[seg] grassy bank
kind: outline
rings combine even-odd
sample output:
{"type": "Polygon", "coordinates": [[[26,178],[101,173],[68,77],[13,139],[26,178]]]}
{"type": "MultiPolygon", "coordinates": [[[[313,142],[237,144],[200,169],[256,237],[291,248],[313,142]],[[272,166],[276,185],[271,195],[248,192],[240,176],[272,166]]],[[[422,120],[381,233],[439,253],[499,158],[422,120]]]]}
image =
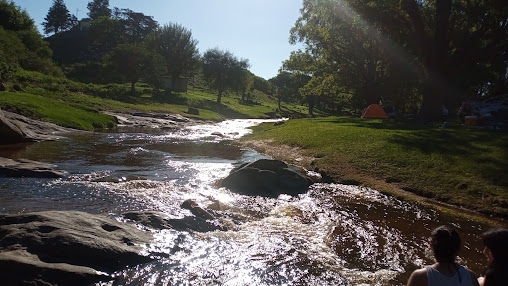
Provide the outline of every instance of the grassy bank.
{"type": "Polygon", "coordinates": [[[112,117],[103,115],[99,111],[123,112],[127,113],[137,111],[160,113],[173,113],[197,119],[218,121],[227,118],[267,118],[274,115],[281,116],[288,116],[296,113],[300,116],[307,110],[302,106],[288,105],[280,112],[275,112],[277,108],[275,100],[268,95],[258,91],[254,91],[254,99],[248,102],[242,102],[240,96],[236,94],[228,94],[224,96],[221,105],[216,104],[217,94],[212,90],[207,90],[202,87],[189,86],[188,93],[172,93],[161,91],[155,92],[148,85],[141,83],[136,84],[136,94],[130,94],[130,84],[87,84],[30,71],[18,70],[6,84],[9,91],[17,84],[23,92],[0,92],[0,108],[25,115],[32,118],[39,119],[55,123],[62,126],[88,130],[93,130],[113,127],[115,123],[112,117]],[[186,113],[189,107],[196,108],[200,110],[200,115],[193,115],[186,113]]]}
{"type": "Polygon", "coordinates": [[[282,125],[264,124],[254,128],[254,134],[248,136],[244,140],[271,140],[272,144],[282,144],[301,148],[303,153],[315,158],[311,167],[318,167],[342,182],[363,184],[388,192],[396,188],[403,189],[416,194],[481,212],[507,218],[508,214],[508,177],[505,173],[508,168],[508,132],[504,131],[467,128],[460,126],[443,129],[411,123],[336,117],[290,120],[282,125]]]}

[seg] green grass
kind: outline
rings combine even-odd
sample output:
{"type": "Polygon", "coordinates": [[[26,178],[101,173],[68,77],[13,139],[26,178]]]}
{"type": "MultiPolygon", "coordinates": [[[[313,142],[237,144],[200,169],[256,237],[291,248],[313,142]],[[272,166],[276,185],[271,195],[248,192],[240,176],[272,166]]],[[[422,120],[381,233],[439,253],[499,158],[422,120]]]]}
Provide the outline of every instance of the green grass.
{"type": "Polygon", "coordinates": [[[96,110],[85,105],[74,103],[64,103],[55,99],[47,98],[37,95],[26,93],[20,93],[0,92],[0,107],[5,110],[13,111],[31,118],[45,120],[61,126],[78,129],[87,130],[93,130],[98,129],[111,128],[115,126],[115,122],[113,117],[105,114],[100,113],[96,110]]]}
{"type": "MultiPolygon", "coordinates": [[[[366,120],[357,118],[329,117],[325,118],[291,120],[279,126],[268,124],[261,125],[254,128],[255,132],[245,139],[275,139],[275,143],[301,147],[316,158],[320,168],[334,171],[343,169],[342,164],[350,166],[362,177],[370,176],[386,182],[400,185],[414,193],[489,214],[496,214],[508,218],[508,177],[505,172],[508,168],[508,131],[474,129],[458,126],[442,129],[422,125],[378,120],[366,120]]],[[[358,179],[353,176],[346,179],[358,179]]]]}
{"type": "MultiPolygon", "coordinates": [[[[130,84],[108,84],[104,85],[79,83],[65,78],[58,78],[31,71],[18,70],[11,81],[7,83],[9,90],[15,84],[19,84],[25,92],[13,96],[9,93],[2,93],[8,95],[0,97],[0,107],[40,119],[76,128],[88,130],[109,127],[109,123],[104,124],[96,117],[97,111],[126,112],[138,111],[160,113],[174,113],[197,119],[218,121],[227,118],[267,118],[274,114],[277,107],[274,99],[256,90],[255,104],[241,104],[240,96],[235,94],[224,95],[221,106],[216,103],[217,95],[211,91],[206,91],[190,86],[187,93],[167,93],[162,91],[154,94],[153,90],[147,85],[143,83],[137,83],[135,95],[130,95],[130,84]],[[77,108],[82,113],[91,113],[87,116],[80,114],[81,122],[73,122],[74,120],[59,118],[60,113],[73,114],[77,108]],[[198,108],[200,112],[198,116],[185,113],[189,107],[198,108]],[[59,101],[60,105],[53,103],[59,101]],[[56,109],[51,111],[52,106],[56,109]]],[[[305,111],[303,107],[290,105],[285,107],[284,114],[277,113],[278,116],[305,111]]]]}

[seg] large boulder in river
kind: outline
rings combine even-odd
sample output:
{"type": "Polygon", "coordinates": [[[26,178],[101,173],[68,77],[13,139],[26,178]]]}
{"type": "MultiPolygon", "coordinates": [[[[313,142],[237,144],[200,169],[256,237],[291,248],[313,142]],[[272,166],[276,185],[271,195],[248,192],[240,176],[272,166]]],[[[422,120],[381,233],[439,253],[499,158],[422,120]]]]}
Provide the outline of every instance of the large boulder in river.
{"type": "Polygon", "coordinates": [[[240,194],[276,197],[281,194],[296,195],[306,192],[312,183],[310,179],[295,171],[295,168],[288,166],[284,161],[277,160],[262,159],[251,163],[245,164],[234,170],[221,182],[222,186],[240,194]]]}
{"type": "Polygon", "coordinates": [[[122,269],[126,266],[152,261],[149,257],[141,254],[142,249],[141,245],[148,243],[153,237],[149,234],[127,224],[121,223],[104,215],[96,215],[75,211],[49,211],[43,212],[9,215],[0,215],[0,281],[15,285],[26,283],[34,283],[39,286],[43,282],[55,285],[88,285],[93,282],[113,279],[106,272],[110,273],[122,269]]]}

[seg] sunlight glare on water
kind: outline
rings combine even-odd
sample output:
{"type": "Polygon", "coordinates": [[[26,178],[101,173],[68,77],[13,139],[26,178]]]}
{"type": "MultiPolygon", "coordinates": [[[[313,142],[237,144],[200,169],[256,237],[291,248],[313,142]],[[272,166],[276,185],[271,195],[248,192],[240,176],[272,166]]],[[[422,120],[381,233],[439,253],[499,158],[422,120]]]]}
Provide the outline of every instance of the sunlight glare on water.
{"type": "Polygon", "coordinates": [[[42,142],[13,153],[18,157],[49,162],[69,172],[69,176],[60,179],[10,178],[0,181],[1,212],[10,213],[50,210],[77,210],[95,213],[103,213],[151,232],[156,239],[146,246],[146,253],[156,259],[152,262],[135,266],[118,272],[116,281],[100,283],[98,285],[404,285],[411,271],[432,262],[428,249],[427,237],[432,229],[442,224],[453,224],[459,231],[465,242],[459,261],[479,273],[482,269],[481,251],[478,246],[479,234],[488,227],[479,223],[394,198],[368,188],[335,184],[315,183],[307,192],[296,197],[282,194],[276,198],[240,195],[220,187],[219,181],[238,165],[267,157],[250,150],[244,150],[230,142],[250,132],[247,127],[267,120],[231,120],[220,123],[193,125],[176,132],[163,131],[148,133],[91,133],[71,135],[65,140],[54,142],[42,142]],[[190,211],[180,206],[187,198],[216,215],[215,223],[224,226],[223,230],[199,231],[173,228],[155,229],[121,217],[126,212],[158,212],[165,218],[178,221],[194,217],[190,211]]]}

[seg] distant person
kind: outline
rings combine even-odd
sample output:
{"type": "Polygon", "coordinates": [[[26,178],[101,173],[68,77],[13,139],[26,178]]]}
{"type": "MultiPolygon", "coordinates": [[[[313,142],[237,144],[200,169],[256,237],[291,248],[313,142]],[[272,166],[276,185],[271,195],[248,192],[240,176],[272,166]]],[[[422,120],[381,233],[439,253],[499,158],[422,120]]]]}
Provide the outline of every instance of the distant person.
{"type": "Polygon", "coordinates": [[[508,229],[502,228],[495,228],[497,229],[492,229],[482,234],[484,247],[483,252],[487,258],[488,264],[484,277],[479,278],[480,285],[485,286],[504,286],[508,285],[508,229]]]}
{"type": "Polygon", "coordinates": [[[439,286],[443,285],[450,286],[479,286],[475,273],[469,270],[455,262],[456,257],[460,251],[461,240],[456,230],[445,226],[440,226],[432,231],[430,241],[430,246],[435,258],[436,263],[421,269],[415,270],[411,275],[406,286],[439,286]]]}
{"type": "Polygon", "coordinates": [[[471,104],[469,100],[467,100],[463,102],[459,110],[458,115],[461,122],[464,123],[465,121],[465,117],[473,114],[473,109],[471,104]]]}

